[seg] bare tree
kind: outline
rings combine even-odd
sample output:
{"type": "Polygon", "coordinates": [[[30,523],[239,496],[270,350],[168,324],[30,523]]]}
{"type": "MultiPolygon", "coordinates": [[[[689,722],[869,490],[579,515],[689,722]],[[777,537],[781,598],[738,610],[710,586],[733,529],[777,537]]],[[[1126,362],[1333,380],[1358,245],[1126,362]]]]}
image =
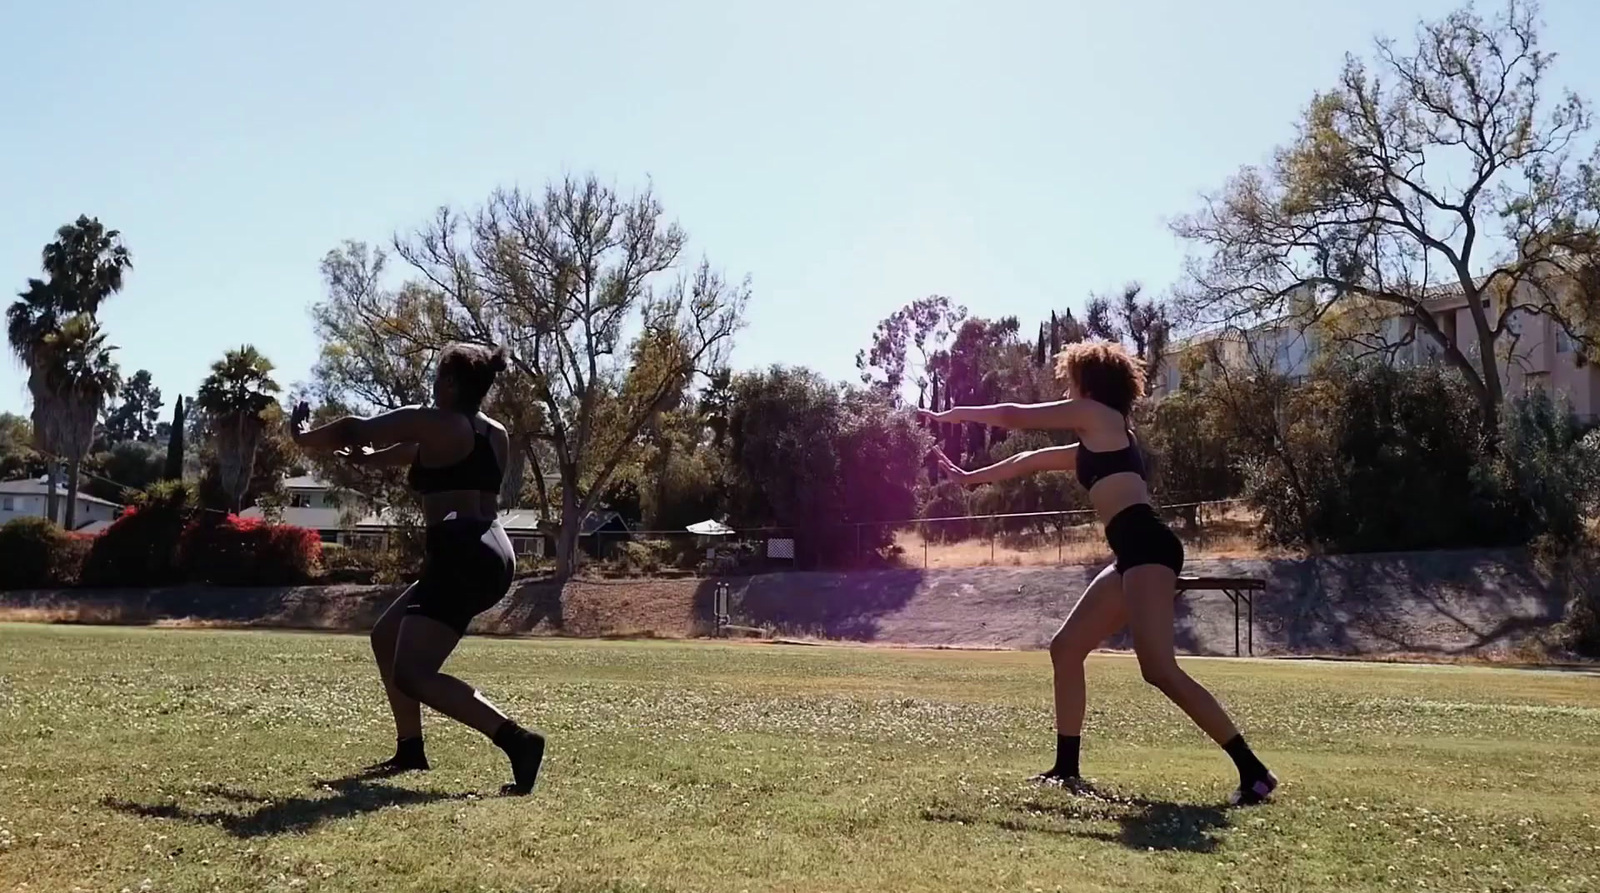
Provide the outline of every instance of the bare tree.
{"type": "Polygon", "coordinates": [[[482,208],[466,216],[445,208],[411,239],[396,238],[396,251],[418,272],[437,297],[441,312],[434,338],[500,344],[544,411],[545,428],[537,435],[550,444],[561,481],[561,517],[557,538],[557,574],[564,577],[572,571],[582,519],[597,506],[603,488],[653,418],[679,396],[694,376],[722,366],[749,294],[748,283],[729,284],[703,260],[692,272],[675,274],[687,239],[680,227],[665,220],[662,208],[650,191],[626,198],[591,176],[550,184],[540,196],[514,189],[496,191],[482,208]]]}
{"type": "Polygon", "coordinates": [[[1595,147],[1584,158],[1577,141],[1591,126],[1589,106],[1571,91],[1549,99],[1545,82],[1554,55],[1540,50],[1536,4],[1528,0],[1508,0],[1501,13],[1486,21],[1467,8],[1418,27],[1415,47],[1404,51],[1389,39],[1377,40],[1374,66],[1349,56],[1338,87],[1314,96],[1292,141],[1264,168],[1245,167],[1198,211],[1174,225],[1202,254],[1193,260],[1187,308],[1198,323],[1294,318],[1304,328],[1349,311],[1403,318],[1407,341],[1420,330],[1467,380],[1491,422],[1498,419],[1504,388],[1497,344],[1522,318],[1547,316],[1572,339],[1592,348],[1588,326],[1598,295],[1592,284],[1600,249],[1595,147]],[[1457,332],[1454,308],[1444,317],[1437,308],[1455,295],[1463,301],[1471,323],[1457,332]]]}

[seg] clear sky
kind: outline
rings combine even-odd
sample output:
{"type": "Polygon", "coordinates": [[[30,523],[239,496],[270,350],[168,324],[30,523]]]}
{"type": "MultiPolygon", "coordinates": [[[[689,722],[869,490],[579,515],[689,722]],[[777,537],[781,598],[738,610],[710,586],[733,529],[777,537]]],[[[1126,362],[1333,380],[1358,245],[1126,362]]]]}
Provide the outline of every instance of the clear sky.
{"type": "MultiPolygon", "coordinates": [[[[1259,161],[1286,138],[1313,90],[1333,85],[1346,50],[1366,51],[1375,32],[1407,37],[1417,19],[1454,9],[1452,0],[1017,2],[520,2],[516,0],[286,0],[263,3],[0,0],[0,32],[11,37],[0,59],[0,296],[21,290],[56,227],[86,212],[123,231],[136,263],[125,288],[101,313],[125,373],[147,367],[168,397],[191,392],[224,349],[250,341],[277,363],[283,385],[305,379],[316,350],[306,309],[322,295],[318,259],[345,238],[378,242],[424,221],[438,204],[474,205],[498,185],[540,187],[549,177],[593,171],[627,189],[650,180],[669,211],[690,233],[692,254],[753,282],[753,301],[733,359],[739,367],[801,363],[845,379],[877,320],[919,295],[946,293],[983,316],[1016,314],[1029,321],[1135,278],[1160,291],[1179,275],[1183,250],[1166,225],[1242,164],[1259,161]]],[[[1546,47],[1562,54],[1554,78],[1600,101],[1600,60],[1583,50],[1600,32],[1600,2],[1546,0],[1546,47]]],[[[27,411],[23,373],[14,363],[0,362],[0,410],[27,411]]]]}

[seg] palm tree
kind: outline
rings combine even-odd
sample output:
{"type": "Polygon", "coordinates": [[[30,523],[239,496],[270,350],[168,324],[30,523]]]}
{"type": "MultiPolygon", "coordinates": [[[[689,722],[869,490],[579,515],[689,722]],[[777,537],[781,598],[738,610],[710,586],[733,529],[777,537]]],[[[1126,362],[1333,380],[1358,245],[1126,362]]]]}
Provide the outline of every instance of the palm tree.
{"type": "Polygon", "coordinates": [[[68,463],[67,492],[64,525],[68,530],[75,529],[78,488],[82,461],[94,440],[96,423],[107,399],[115,395],[120,383],[119,370],[110,353],[117,348],[105,344],[105,337],[92,315],[81,313],[67,320],[57,331],[45,335],[35,355],[35,373],[29,380],[37,379],[41,387],[33,392],[36,426],[46,429],[45,440],[54,445],[56,455],[65,454],[68,463]]]}
{"type": "Polygon", "coordinates": [[[229,350],[221,360],[213,364],[211,373],[201,385],[195,403],[206,415],[216,444],[223,486],[230,497],[232,507],[236,512],[248,487],[264,425],[263,414],[277,402],[272,395],[281,390],[272,377],[273,364],[252,346],[245,345],[236,350],[229,350]]]}
{"type": "Polygon", "coordinates": [[[91,324],[103,300],[122,289],[125,271],[131,267],[131,257],[117,230],[108,230],[96,219],[81,215],[75,222],[57,229],[56,240],[44,246],[40,262],[47,279],[29,279],[27,287],[7,310],[7,335],[12,352],[29,370],[28,388],[34,399],[33,412],[35,448],[51,457],[48,466],[48,513],[52,521],[59,518],[58,461],[54,457],[64,453],[81,456],[81,451],[73,453],[70,445],[52,439],[62,428],[48,419],[53,388],[47,380],[44,348],[48,337],[61,331],[64,322],[85,314],[91,324]]]}

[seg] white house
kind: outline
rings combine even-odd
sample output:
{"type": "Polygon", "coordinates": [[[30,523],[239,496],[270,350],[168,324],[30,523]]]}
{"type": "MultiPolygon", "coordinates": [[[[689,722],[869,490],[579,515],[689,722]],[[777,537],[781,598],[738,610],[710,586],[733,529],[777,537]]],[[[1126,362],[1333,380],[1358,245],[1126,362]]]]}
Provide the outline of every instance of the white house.
{"type": "MultiPolygon", "coordinates": [[[[47,499],[49,490],[47,478],[0,482],[0,525],[21,517],[48,517],[47,499]]],[[[80,491],[77,496],[77,505],[75,521],[80,532],[97,532],[110,524],[116,517],[121,507],[116,503],[85,494],[80,491]]],[[[57,491],[60,497],[57,524],[65,523],[68,489],[65,483],[58,482],[57,491]]]]}
{"type": "MultiPolygon", "coordinates": [[[[311,475],[286,479],[283,484],[289,498],[282,512],[281,523],[318,532],[322,542],[353,546],[377,547],[381,545],[394,524],[382,511],[351,522],[346,517],[338,496],[330,484],[311,475]]],[[[513,509],[501,513],[500,522],[517,553],[541,557],[548,554],[551,532],[541,527],[538,512],[530,509],[513,509]]],[[[614,545],[627,537],[628,527],[616,512],[596,511],[585,517],[579,539],[593,550],[614,545]]],[[[253,507],[240,512],[243,518],[259,518],[264,515],[259,507],[253,507]]]]}
{"type": "MultiPolygon", "coordinates": [[[[390,525],[379,513],[365,516],[352,523],[346,520],[344,510],[330,485],[314,477],[304,476],[285,479],[284,487],[288,494],[288,500],[282,512],[281,524],[316,531],[323,542],[352,546],[380,546],[390,525]]],[[[243,518],[260,518],[264,514],[259,507],[250,507],[239,514],[243,518]]]]}

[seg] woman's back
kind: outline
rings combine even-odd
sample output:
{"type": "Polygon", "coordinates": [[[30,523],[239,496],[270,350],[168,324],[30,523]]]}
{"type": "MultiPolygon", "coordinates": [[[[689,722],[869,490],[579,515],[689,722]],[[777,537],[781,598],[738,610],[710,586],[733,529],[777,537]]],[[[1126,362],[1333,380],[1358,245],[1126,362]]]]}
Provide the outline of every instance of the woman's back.
{"type": "Polygon", "coordinates": [[[420,494],[427,522],[436,523],[453,513],[459,518],[492,520],[497,517],[499,497],[509,450],[509,439],[502,425],[481,413],[469,415],[436,410],[428,422],[441,428],[440,435],[430,444],[421,444],[408,474],[408,483],[420,494]]]}

